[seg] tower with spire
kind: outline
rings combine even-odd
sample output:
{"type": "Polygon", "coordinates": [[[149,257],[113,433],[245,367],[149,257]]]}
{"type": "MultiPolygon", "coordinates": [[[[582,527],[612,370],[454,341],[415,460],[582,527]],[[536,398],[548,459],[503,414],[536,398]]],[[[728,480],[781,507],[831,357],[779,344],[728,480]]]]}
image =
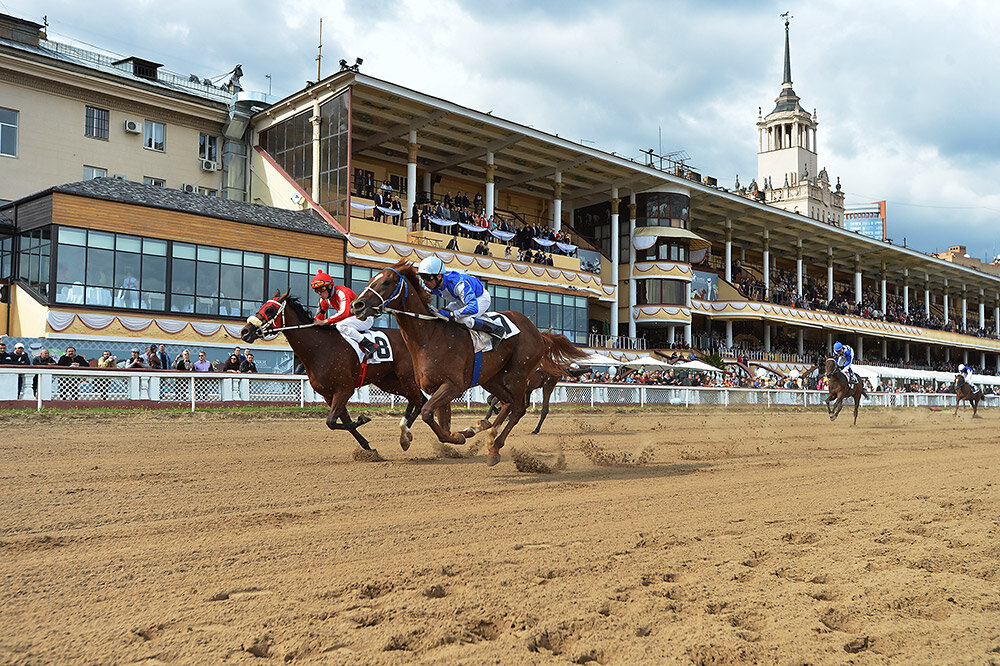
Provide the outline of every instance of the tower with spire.
{"type": "Polygon", "coordinates": [[[800,99],[794,92],[791,73],[789,32],[789,13],[782,14],[785,21],[784,73],[781,91],[775,101],[775,108],[765,117],[758,116],[758,186],[763,190],[765,202],[786,210],[839,226],[843,225],[844,197],[838,180],[835,191],[831,189],[826,169],[818,170],[817,153],[817,114],[807,112],[800,104],[800,99]]]}

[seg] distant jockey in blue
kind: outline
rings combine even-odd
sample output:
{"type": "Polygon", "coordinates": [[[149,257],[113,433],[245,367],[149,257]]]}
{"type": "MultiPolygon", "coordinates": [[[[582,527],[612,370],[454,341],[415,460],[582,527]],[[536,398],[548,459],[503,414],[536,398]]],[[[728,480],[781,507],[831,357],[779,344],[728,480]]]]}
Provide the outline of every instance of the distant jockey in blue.
{"type": "Polygon", "coordinates": [[[833,345],[834,357],[838,366],[845,374],[850,382],[853,383],[856,377],[850,367],[853,361],[854,353],[853,348],[838,341],[833,345]]]}

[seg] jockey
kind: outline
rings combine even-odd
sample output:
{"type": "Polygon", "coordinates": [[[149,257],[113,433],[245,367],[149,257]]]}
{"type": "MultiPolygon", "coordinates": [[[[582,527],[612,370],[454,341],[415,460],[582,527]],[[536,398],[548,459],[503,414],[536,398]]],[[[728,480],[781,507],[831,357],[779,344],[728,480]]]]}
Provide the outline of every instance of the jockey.
{"type": "Polygon", "coordinates": [[[973,392],[977,390],[976,386],[971,382],[971,377],[974,373],[974,369],[964,364],[959,364],[958,368],[958,372],[964,377],[965,382],[969,385],[973,392]]]}
{"type": "Polygon", "coordinates": [[[855,375],[849,367],[853,361],[853,357],[854,353],[853,348],[838,341],[833,345],[834,357],[838,366],[848,378],[852,384],[855,380],[855,375]]]}
{"type": "Polygon", "coordinates": [[[314,319],[318,325],[335,325],[337,329],[345,338],[355,341],[365,354],[365,359],[369,358],[377,350],[374,343],[362,336],[362,332],[369,330],[372,326],[372,319],[362,321],[350,315],[350,305],[357,297],[351,289],[343,285],[335,285],[332,277],[322,270],[318,270],[311,282],[311,287],[320,298],[319,309],[314,319]],[[334,312],[328,316],[326,312],[332,308],[334,312]]]}
{"type": "Polygon", "coordinates": [[[423,281],[424,287],[434,294],[442,297],[447,305],[439,310],[439,314],[476,331],[481,331],[499,339],[503,336],[505,328],[491,321],[476,316],[488,311],[491,299],[482,282],[473,276],[454,270],[445,270],[443,263],[437,256],[431,255],[420,262],[417,273],[423,281]]]}

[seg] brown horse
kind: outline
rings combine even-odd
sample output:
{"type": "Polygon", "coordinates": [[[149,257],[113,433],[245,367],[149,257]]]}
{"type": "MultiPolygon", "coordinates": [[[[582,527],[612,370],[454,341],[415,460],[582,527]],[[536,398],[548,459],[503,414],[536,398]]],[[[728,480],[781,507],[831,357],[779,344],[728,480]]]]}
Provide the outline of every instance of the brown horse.
{"type": "Polygon", "coordinates": [[[424,289],[411,262],[401,261],[375,275],[351,306],[352,313],[362,319],[387,310],[396,315],[404,342],[411,352],[417,384],[431,396],[421,409],[421,416],[443,443],[464,444],[467,438],[488,429],[488,465],[496,465],[500,459],[499,449],[503,446],[509,433],[525,413],[525,397],[529,378],[545,355],[559,364],[568,363],[579,350],[564,336],[544,336],[524,314],[514,311],[504,312],[521,333],[495,343],[493,349],[482,354],[478,378],[474,381],[476,362],[472,339],[468,329],[441,318],[430,310],[430,293],[424,289]],[[502,402],[501,410],[494,425],[484,421],[459,433],[453,433],[434,420],[435,410],[457,398],[476,382],[502,402]]]}
{"type": "MultiPolygon", "coordinates": [[[[538,434],[549,410],[550,399],[556,385],[564,375],[570,375],[577,377],[585,373],[584,369],[556,365],[544,357],[542,363],[530,377],[525,397],[527,407],[531,393],[537,389],[542,389],[542,406],[539,420],[532,434],[538,434]]],[[[489,406],[485,419],[489,420],[493,414],[498,413],[500,409],[500,401],[493,395],[489,401],[489,406]]],[[[581,357],[586,354],[581,349],[580,351],[581,357]]]]}
{"type": "Polygon", "coordinates": [[[401,424],[400,446],[406,451],[412,440],[410,429],[420,409],[426,401],[415,381],[411,356],[398,330],[385,330],[390,344],[393,358],[391,362],[368,364],[361,384],[359,378],[362,368],[357,354],[340,332],[333,327],[312,325],[313,320],[297,298],[276,292],[273,298],[266,302],[241,330],[241,338],[249,344],[272,330],[282,330],[294,352],[305,368],[310,384],[316,392],[323,396],[330,408],[326,423],[331,430],[348,430],[364,449],[372,450],[367,439],[358,432],[357,428],[371,420],[363,415],[353,422],[346,409],[346,403],[359,385],[371,384],[387,392],[403,396],[408,402],[401,424]]]}
{"type": "Polygon", "coordinates": [[[829,358],[825,362],[825,373],[828,383],[828,397],[825,402],[827,406],[831,421],[835,420],[839,414],[846,398],[854,398],[854,425],[856,425],[861,397],[868,397],[863,380],[859,377],[852,387],[847,377],[838,366],[835,359],[829,358]],[[835,404],[832,409],[830,403],[835,400],[835,404]]]}
{"type": "Polygon", "coordinates": [[[971,384],[968,383],[963,375],[960,374],[956,376],[956,403],[955,416],[958,416],[958,411],[962,401],[967,400],[973,409],[973,418],[981,418],[977,414],[979,402],[983,399],[983,391],[977,387],[974,391],[971,384]]]}

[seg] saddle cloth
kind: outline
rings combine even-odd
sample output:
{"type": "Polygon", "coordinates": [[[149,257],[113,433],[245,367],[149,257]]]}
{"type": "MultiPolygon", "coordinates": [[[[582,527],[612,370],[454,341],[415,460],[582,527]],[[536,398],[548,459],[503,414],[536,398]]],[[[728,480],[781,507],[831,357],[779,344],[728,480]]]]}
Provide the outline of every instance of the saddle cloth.
{"type": "MultiPolygon", "coordinates": [[[[480,315],[480,318],[487,319],[499,325],[504,328],[504,334],[500,340],[507,339],[516,335],[520,332],[514,323],[504,314],[497,312],[488,312],[480,315]]],[[[498,340],[492,336],[483,332],[475,331],[469,328],[474,347],[474,352],[483,352],[492,350],[495,344],[498,340]]]]}
{"type": "MultiPolygon", "coordinates": [[[[373,342],[376,346],[376,350],[372,356],[368,358],[368,364],[371,365],[393,361],[393,352],[387,336],[383,331],[370,330],[360,333],[364,338],[373,342]]],[[[345,337],[345,339],[354,350],[358,357],[359,361],[363,360],[364,354],[357,343],[350,339],[345,337]]]]}

